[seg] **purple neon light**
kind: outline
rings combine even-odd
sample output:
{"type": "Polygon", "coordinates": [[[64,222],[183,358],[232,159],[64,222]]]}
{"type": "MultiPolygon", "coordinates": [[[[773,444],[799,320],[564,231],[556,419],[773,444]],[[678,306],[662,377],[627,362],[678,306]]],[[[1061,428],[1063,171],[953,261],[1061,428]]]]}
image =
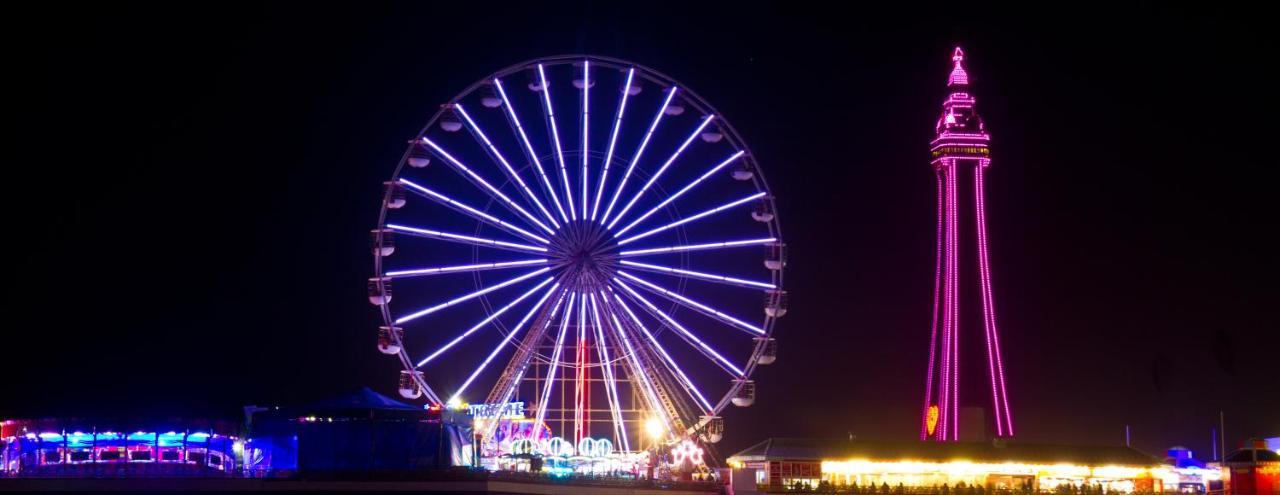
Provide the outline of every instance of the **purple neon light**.
{"type": "MultiPolygon", "coordinates": [[[[499,399],[496,403],[506,403],[514,393],[519,384],[523,378],[524,374],[528,368],[528,361],[525,361],[522,365],[518,367],[515,377],[499,399]]],[[[566,296],[569,291],[563,291],[548,316],[544,321],[542,328],[543,334],[551,325],[553,320],[566,296]]],[[[496,427],[496,422],[489,427],[490,431],[486,433],[486,436],[492,434],[492,430],[496,427]]],[[[541,333],[538,338],[541,338],[541,333]]]]}
{"type": "MultiPolygon", "coordinates": [[[[643,386],[643,390],[646,394],[646,398],[650,403],[650,408],[661,413],[667,424],[671,424],[671,419],[662,405],[654,388],[647,375],[641,371],[643,369],[628,338],[623,330],[623,326],[614,311],[605,311],[613,322],[615,331],[626,350],[625,358],[631,363],[632,374],[638,376],[643,386]]],[[[600,296],[602,302],[609,300],[602,292],[600,296]]]]}
{"type": "MultiPolygon", "coordinates": [[[[547,279],[509,303],[491,314],[471,327],[462,334],[452,340],[416,364],[416,367],[422,367],[437,357],[475,332],[483,328],[506,312],[544,287],[553,280],[553,277],[548,277],[547,279]]],[[[559,285],[557,282],[538,303],[533,306],[536,310],[542,303],[559,285]]]]}
{"type": "Polygon", "coordinates": [[[996,424],[997,436],[1004,436],[1003,420],[999,395],[999,389],[996,382],[996,371],[995,360],[992,347],[992,316],[989,305],[988,279],[986,274],[987,260],[983,251],[985,242],[983,202],[981,196],[983,189],[981,167],[976,167],[975,172],[975,203],[977,211],[977,217],[976,222],[979,251],[979,276],[982,294],[983,320],[984,333],[988,362],[988,368],[992,393],[993,408],[996,424]]]}
{"type": "Polygon", "coordinates": [[[548,249],[544,247],[494,240],[445,232],[387,223],[386,228],[412,235],[468,244],[503,249],[546,253],[548,249]]]}
{"type": "Polygon", "coordinates": [[[621,235],[681,196],[706,179],[710,177],[745,154],[745,151],[740,150],[735,153],[675,193],[670,195],[660,203],[624,227],[618,230],[617,235],[621,235]]]}
{"type": "Polygon", "coordinates": [[[707,115],[696,129],[687,136],[687,137],[677,149],[649,179],[642,187],[622,209],[618,213],[608,225],[609,228],[613,228],[642,196],[663,174],[678,157],[716,117],[715,115],[707,115]]]}
{"type": "Polygon", "coordinates": [[[496,285],[479,290],[469,294],[419,311],[395,320],[396,324],[404,323],[430,314],[440,310],[475,298],[547,272],[552,269],[549,267],[545,267],[532,272],[528,273],[500,283],[496,285]]]}
{"type": "Polygon", "coordinates": [[[633,171],[643,154],[655,130],[662,118],[672,99],[678,90],[674,85],[668,92],[667,96],[655,115],[646,133],[631,160],[619,184],[615,190],[613,195],[603,217],[601,217],[601,223],[605,223],[610,217],[610,215],[620,195],[624,189],[633,171]]]}
{"type": "Polygon", "coordinates": [[[581,180],[582,210],[585,219],[589,210],[589,170],[588,166],[589,160],[589,91],[590,87],[589,68],[589,60],[583,60],[583,87],[582,110],[582,176],[581,180]]]}
{"type": "Polygon", "coordinates": [[[615,433],[621,441],[624,451],[630,451],[629,444],[621,414],[621,409],[616,384],[616,379],[613,373],[613,366],[606,342],[598,307],[594,293],[589,293],[588,297],[592,315],[592,320],[596,331],[597,349],[605,378],[607,399],[610,403],[615,429],[615,433]]]}
{"type": "MultiPolygon", "coordinates": [[[[479,375],[496,356],[512,339],[524,326],[542,306],[545,302],[558,288],[560,284],[555,284],[544,294],[538,302],[534,304],[524,316],[511,330],[473,372],[451,397],[450,401],[457,399],[464,393],[467,388],[479,375]]],[[[531,293],[541,288],[545,283],[540,285],[525,295],[521,296],[522,299],[531,293]]],[[[502,311],[509,309],[511,305],[507,305],[502,311]]],[[[516,300],[512,305],[520,301],[516,300]]]]}
{"type": "Polygon", "coordinates": [[[568,222],[569,220],[551,182],[532,145],[511,103],[508,98],[502,85],[500,79],[494,78],[493,82],[503,102],[503,106],[507,109],[507,114],[511,123],[516,129],[524,145],[528,156],[534,165],[562,220],[568,222]]]}
{"type": "Polygon", "coordinates": [[[697,214],[668,224],[618,241],[619,246],[624,245],[649,236],[702,218],[731,208],[760,198],[767,194],[764,192],[758,192],[744,198],[707,210],[697,214]]]}
{"type": "Polygon", "coordinates": [[[597,190],[590,218],[594,221],[596,219],[600,204],[604,198],[602,197],[617,139],[623,119],[632,84],[635,68],[628,69],[627,79],[622,94],[618,110],[611,133],[600,180],[597,190]]]}
{"type": "Polygon", "coordinates": [[[425,276],[461,272],[472,272],[507,268],[545,264],[549,262],[548,258],[516,261],[486,263],[440,267],[414,269],[390,271],[386,272],[385,276],[395,278],[402,277],[425,276]]]}
{"type": "Polygon", "coordinates": [[[762,336],[766,332],[761,328],[717,310],[707,305],[684,296],[674,291],[669,290],[624,271],[619,270],[617,273],[637,283],[658,294],[675,301],[685,306],[690,307],[729,324],[762,336]]]}
{"type": "Polygon", "coordinates": [[[574,207],[572,194],[560,141],[556,124],[554,110],[550,95],[550,89],[545,76],[544,66],[538,63],[537,68],[550,129],[552,136],[557,160],[566,198],[566,202],[569,208],[570,218],[576,220],[577,216],[574,207]]]}
{"type": "Polygon", "coordinates": [[[642,263],[626,260],[620,260],[620,264],[632,267],[637,269],[659,273],[678,275],[683,275],[703,280],[726,283],[736,285],[755,288],[770,289],[777,288],[774,284],[755,281],[720,275],[662,266],[642,263]]]}
{"type": "Polygon", "coordinates": [[[460,103],[455,103],[454,108],[457,113],[462,116],[472,130],[500,163],[509,176],[514,180],[525,194],[546,217],[553,226],[560,227],[555,219],[520,176],[477,124],[467,113],[460,103]]]}
{"type": "Polygon", "coordinates": [[[614,299],[623,309],[663,358],[669,369],[675,372],[686,390],[690,391],[702,409],[704,413],[708,414],[714,409],[704,396],[653,335],[617,293],[614,293],[614,299]]]}
{"type": "Polygon", "coordinates": [[[488,214],[466,204],[448,197],[442,194],[402,178],[398,182],[409,187],[416,192],[426,196],[454,209],[460,210],[476,218],[487,221],[499,228],[515,233],[544,244],[549,244],[548,240],[488,214]]]}
{"type": "Polygon", "coordinates": [[[566,311],[564,317],[561,322],[561,327],[556,342],[546,380],[537,411],[535,424],[542,424],[545,418],[546,406],[548,404],[552,387],[556,380],[554,378],[557,370],[564,346],[564,340],[567,333],[568,326],[574,303],[576,297],[576,293],[571,293],[569,299],[566,311]]]}
{"type": "Polygon", "coordinates": [[[700,348],[704,353],[713,358],[713,362],[717,362],[737,378],[744,378],[745,374],[742,370],[720,354],[671,317],[662,311],[620,279],[614,277],[613,281],[619,286],[649,309],[651,313],[663,320],[668,325],[677,330],[694,344],[696,348],[700,348]]]}
{"type": "Polygon", "coordinates": [[[989,165],[989,161],[984,160],[975,170],[975,179],[977,183],[976,196],[978,203],[977,207],[978,215],[977,219],[981,250],[980,250],[983,287],[985,302],[984,311],[990,324],[991,345],[994,349],[995,363],[999,386],[999,395],[1004,416],[1005,433],[1010,436],[1014,434],[1012,418],[1009,410],[1004,369],[1000,353],[999,336],[995,316],[994,298],[991,287],[988,250],[986,239],[985,208],[985,197],[983,175],[983,170],[989,165]]]}
{"type": "Polygon", "coordinates": [[[457,168],[461,170],[475,182],[479,184],[490,192],[494,196],[502,200],[502,202],[523,216],[535,225],[541,228],[549,234],[554,234],[555,232],[540,221],[530,213],[492,185],[464,164],[443,149],[428,138],[424,136],[421,140],[428,145],[441,156],[457,168]]]}
{"type": "Polygon", "coordinates": [[[689,245],[685,245],[622,251],[619,254],[619,256],[638,256],[704,250],[768,244],[777,242],[778,238],[766,238],[719,242],[689,245]]]}

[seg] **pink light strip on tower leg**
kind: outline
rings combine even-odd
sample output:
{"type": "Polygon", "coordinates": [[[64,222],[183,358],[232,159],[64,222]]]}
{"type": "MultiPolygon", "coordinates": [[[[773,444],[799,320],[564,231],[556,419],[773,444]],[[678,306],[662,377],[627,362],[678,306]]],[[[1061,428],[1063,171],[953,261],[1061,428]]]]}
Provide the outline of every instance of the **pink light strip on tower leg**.
{"type": "Polygon", "coordinates": [[[554,110],[550,95],[550,89],[545,76],[544,68],[542,64],[538,64],[537,69],[543,95],[544,102],[557,160],[566,198],[566,202],[569,208],[570,218],[576,220],[577,218],[563,154],[556,124],[554,110]]]}
{"type": "Polygon", "coordinates": [[[940,172],[936,172],[937,210],[936,248],[935,277],[933,304],[933,315],[931,321],[931,327],[929,355],[926,379],[926,391],[922,414],[920,439],[924,442],[930,435],[928,423],[929,411],[933,401],[933,380],[935,368],[935,351],[938,341],[938,324],[942,278],[942,255],[943,245],[942,241],[944,220],[943,205],[943,187],[940,172]]]}
{"type": "Polygon", "coordinates": [[[628,70],[626,82],[624,86],[618,111],[616,115],[607,150],[601,176],[591,214],[590,218],[595,221],[600,205],[603,199],[603,193],[610,166],[615,148],[617,137],[619,133],[627,103],[630,95],[635,68],[633,67],[628,70]]]}
{"type": "Polygon", "coordinates": [[[975,167],[974,182],[977,234],[979,246],[978,255],[982,296],[983,322],[990,381],[997,436],[1004,436],[1003,420],[1001,406],[999,397],[1000,393],[996,380],[996,368],[994,355],[992,347],[992,324],[988,296],[987,262],[983,252],[983,245],[985,241],[985,233],[983,227],[984,215],[981,196],[982,192],[982,175],[981,164],[975,167]]]}
{"type": "Polygon", "coordinates": [[[609,218],[612,210],[625,187],[629,178],[644,152],[652,136],[676,92],[678,91],[678,87],[672,86],[668,92],[667,96],[655,115],[645,135],[632,158],[619,184],[615,190],[611,200],[603,216],[600,221],[603,225],[609,218]]]}
{"type": "MultiPolygon", "coordinates": [[[[559,284],[555,284],[544,294],[538,302],[534,304],[524,316],[500,342],[473,372],[451,397],[450,402],[458,400],[468,387],[478,376],[525,325],[543,305],[547,300],[559,288],[559,284]]],[[[535,291],[543,287],[541,285],[534,289],[535,291]]],[[[511,307],[508,305],[503,311],[511,307]]],[[[520,301],[516,300],[513,304],[520,301]]]]}
{"type": "Polygon", "coordinates": [[[951,418],[949,429],[952,441],[958,441],[960,426],[958,418],[959,402],[959,334],[960,330],[959,311],[959,273],[958,260],[959,228],[957,188],[957,166],[954,160],[949,165],[950,173],[948,178],[949,198],[953,228],[951,238],[952,248],[949,253],[952,263],[952,293],[951,340],[951,390],[949,394],[949,401],[951,418]]]}
{"type": "Polygon", "coordinates": [[[978,212],[978,227],[981,238],[980,249],[985,305],[984,309],[989,314],[990,330],[995,357],[995,366],[999,383],[999,395],[1004,416],[1005,430],[1010,437],[1014,434],[1011,414],[1008,404],[999,338],[990,278],[989,257],[986,239],[985,210],[985,190],[983,176],[983,171],[988,164],[990,160],[982,160],[976,169],[978,212]]]}
{"type": "Polygon", "coordinates": [[[547,191],[564,222],[568,222],[569,220],[556,194],[555,189],[538,157],[537,153],[532,146],[530,141],[499,79],[495,78],[493,82],[506,110],[511,123],[516,129],[525,147],[529,158],[534,165],[547,191]]]}

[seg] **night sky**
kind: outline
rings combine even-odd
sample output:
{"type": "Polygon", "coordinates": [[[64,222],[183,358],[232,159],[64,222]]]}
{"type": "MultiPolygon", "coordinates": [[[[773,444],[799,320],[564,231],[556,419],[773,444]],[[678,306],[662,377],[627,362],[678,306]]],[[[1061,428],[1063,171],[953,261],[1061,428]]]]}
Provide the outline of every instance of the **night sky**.
{"type": "Polygon", "coordinates": [[[980,111],[994,140],[987,198],[994,280],[1013,410],[1022,440],[1118,444],[1131,424],[1135,446],[1154,453],[1178,443],[1206,453],[1219,410],[1226,412],[1227,438],[1280,435],[1280,357],[1275,250],[1275,43],[1259,12],[1114,6],[1041,12],[915,6],[898,11],[833,11],[815,5],[654,3],[496,4],[455,2],[327,8],[312,4],[67,6],[9,17],[27,30],[6,72],[19,126],[8,137],[4,206],[8,289],[2,305],[0,416],[238,415],[241,405],[295,402],[367,384],[393,395],[398,364],[373,348],[377,314],[365,300],[364,281],[372,272],[367,233],[376,223],[381,190],[409,140],[439,106],[467,85],[501,67],[546,54],[587,53],[630,59],[673,76],[713,103],[743,135],[770,179],[790,253],[787,280],[793,307],[779,325],[780,360],[756,373],[761,398],[753,408],[729,410],[724,455],[769,436],[855,436],[866,439],[915,439],[926,363],[933,276],[934,192],[927,147],[945,90],[951,46],[964,45],[980,111]]]}

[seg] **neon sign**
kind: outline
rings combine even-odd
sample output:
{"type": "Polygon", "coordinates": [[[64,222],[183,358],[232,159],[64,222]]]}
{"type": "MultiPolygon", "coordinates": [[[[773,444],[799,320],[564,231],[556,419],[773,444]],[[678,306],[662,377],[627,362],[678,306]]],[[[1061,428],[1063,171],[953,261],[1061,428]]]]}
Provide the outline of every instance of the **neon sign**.
{"type": "Polygon", "coordinates": [[[677,468],[688,462],[695,467],[700,466],[704,464],[703,455],[703,449],[692,441],[687,439],[671,449],[672,458],[671,465],[677,468]]]}
{"type": "Polygon", "coordinates": [[[509,402],[497,404],[472,404],[467,406],[468,413],[475,418],[521,419],[525,419],[525,407],[524,402],[509,402]]]}

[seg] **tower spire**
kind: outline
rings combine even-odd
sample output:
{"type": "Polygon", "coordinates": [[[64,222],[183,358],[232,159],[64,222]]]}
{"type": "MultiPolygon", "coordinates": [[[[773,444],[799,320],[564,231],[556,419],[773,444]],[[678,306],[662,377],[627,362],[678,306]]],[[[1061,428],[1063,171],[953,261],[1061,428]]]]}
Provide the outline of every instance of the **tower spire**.
{"type": "Polygon", "coordinates": [[[954,62],[954,66],[948,80],[948,87],[959,85],[968,86],[968,76],[963,66],[964,53],[961,47],[956,46],[952,58],[954,62]]]}

